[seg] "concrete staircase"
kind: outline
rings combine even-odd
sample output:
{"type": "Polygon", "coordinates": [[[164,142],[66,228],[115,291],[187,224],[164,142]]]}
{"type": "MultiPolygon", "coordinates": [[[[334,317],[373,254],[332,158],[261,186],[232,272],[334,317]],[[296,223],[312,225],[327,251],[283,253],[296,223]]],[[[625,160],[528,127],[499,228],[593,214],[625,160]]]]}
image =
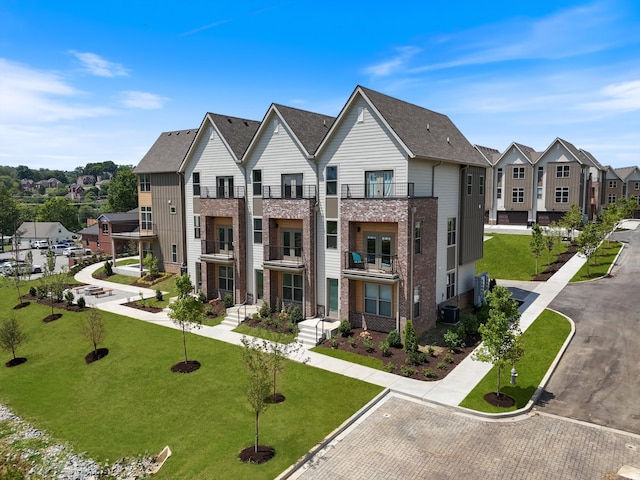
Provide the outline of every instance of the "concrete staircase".
{"type": "Polygon", "coordinates": [[[246,316],[251,316],[258,312],[259,307],[256,305],[235,305],[227,310],[224,320],[220,323],[230,329],[234,329],[244,320],[246,316]]]}
{"type": "Polygon", "coordinates": [[[297,337],[297,341],[303,344],[304,348],[311,348],[316,346],[323,338],[323,334],[326,338],[330,337],[333,331],[337,330],[337,326],[340,322],[332,322],[325,320],[324,322],[319,318],[315,318],[311,319],[308,319],[298,323],[299,333],[297,337]]]}

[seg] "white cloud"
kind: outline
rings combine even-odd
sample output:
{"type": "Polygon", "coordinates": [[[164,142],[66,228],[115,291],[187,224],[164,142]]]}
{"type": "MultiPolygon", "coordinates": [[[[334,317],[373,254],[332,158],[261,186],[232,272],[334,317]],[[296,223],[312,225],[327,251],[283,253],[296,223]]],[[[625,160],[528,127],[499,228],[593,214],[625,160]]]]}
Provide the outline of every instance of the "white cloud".
{"type": "Polygon", "coordinates": [[[120,64],[111,62],[104,59],[95,53],[87,52],[77,52],[73,50],[69,52],[79,60],[83,68],[83,70],[93,75],[104,77],[129,76],[129,74],[126,68],[120,64]]]}
{"type": "Polygon", "coordinates": [[[611,84],[606,86],[599,92],[601,99],[593,102],[588,102],[582,105],[585,109],[589,110],[625,112],[640,110],[640,80],[629,81],[611,84]]]}
{"type": "Polygon", "coordinates": [[[0,58],[0,89],[3,93],[0,105],[0,118],[3,123],[16,123],[25,122],[34,123],[51,122],[104,115],[113,113],[111,109],[103,107],[77,104],[72,102],[77,98],[84,95],[84,93],[67,84],[59,74],[37,70],[21,64],[0,58]]]}
{"type": "Polygon", "coordinates": [[[406,46],[397,48],[398,53],[391,59],[378,64],[369,66],[365,68],[365,72],[374,76],[389,76],[403,70],[410,59],[421,51],[419,48],[412,46],[406,46]]]}
{"type": "Polygon", "coordinates": [[[210,24],[199,27],[181,34],[178,36],[186,36],[190,35],[209,29],[214,28],[229,22],[229,20],[223,20],[215,22],[214,22],[210,24]]]}
{"type": "Polygon", "coordinates": [[[168,99],[164,97],[152,93],[137,91],[125,91],[121,93],[121,103],[127,107],[148,110],[158,109],[162,108],[168,99]]]}

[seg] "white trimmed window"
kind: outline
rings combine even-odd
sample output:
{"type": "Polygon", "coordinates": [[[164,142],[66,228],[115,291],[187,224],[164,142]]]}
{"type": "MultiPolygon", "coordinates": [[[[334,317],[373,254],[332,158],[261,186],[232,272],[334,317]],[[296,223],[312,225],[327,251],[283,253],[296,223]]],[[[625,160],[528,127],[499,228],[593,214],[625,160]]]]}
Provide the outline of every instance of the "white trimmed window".
{"type": "Polygon", "coordinates": [[[569,203],[569,187],[556,187],[555,192],[555,203],[569,203]]]}
{"type": "Polygon", "coordinates": [[[517,187],[512,189],[512,202],[515,203],[524,203],[524,188],[521,187],[517,187]]]}
{"type": "Polygon", "coordinates": [[[141,192],[149,192],[151,189],[150,175],[146,174],[143,174],[139,176],[139,187],[141,192]]]}
{"type": "Polygon", "coordinates": [[[568,165],[557,165],[556,168],[556,178],[569,178],[570,174],[570,166],[568,165]]]}
{"type": "Polygon", "coordinates": [[[194,215],[194,238],[198,239],[201,238],[201,220],[200,215],[194,215]]]}
{"type": "Polygon", "coordinates": [[[326,221],[326,249],[337,249],[338,239],[338,230],[337,221],[326,221]]]}
{"type": "Polygon", "coordinates": [[[513,170],[513,179],[524,179],[525,177],[525,168],[523,167],[514,167],[513,170]]]}
{"type": "Polygon", "coordinates": [[[388,317],[392,316],[392,285],[385,285],[365,283],[365,312],[371,314],[388,317]]]}

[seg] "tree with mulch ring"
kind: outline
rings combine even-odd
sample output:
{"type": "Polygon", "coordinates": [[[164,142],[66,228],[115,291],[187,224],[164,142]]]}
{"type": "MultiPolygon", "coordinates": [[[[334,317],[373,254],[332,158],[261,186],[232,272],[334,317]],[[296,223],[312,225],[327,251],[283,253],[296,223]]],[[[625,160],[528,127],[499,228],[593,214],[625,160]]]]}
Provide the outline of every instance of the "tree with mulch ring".
{"type": "Polygon", "coordinates": [[[0,348],[5,351],[9,351],[12,353],[13,359],[4,364],[8,367],[16,366],[26,362],[27,359],[23,357],[17,357],[15,352],[18,347],[26,341],[27,337],[21,325],[15,318],[11,317],[0,324],[0,348]]]}
{"type": "Polygon", "coordinates": [[[28,301],[22,301],[22,302],[14,306],[13,309],[16,310],[24,308],[30,305],[30,302],[28,301]]]}
{"type": "Polygon", "coordinates": [[[105,325],[101,313],[97,310],[93,309],[88,312],[85,319],[82,320],[80,326],[80,332],[85,339],[93,346],[93,351],[89,353],[85,356],[85,362],[89,364],[107,356],[110,351],[106,348],[98,348],[98,344],[102,343],[106,336],[105,325]]]}
{"type": "Polygon", "coordinates": [[[483,397],[486,402],[494,406],[504,408],[508,408],[513,407],[516,403],[515,399],[508,395],[504,393],[491,392],[484,395],[483,397]]]}
{"type": "Polygon", "coordinates": [[[185,272],[176,282],[176,286],[178,290],[178,299],[171,303],[169,306],[170,311],[168,315],[172,320],[182,331],[183,341],[184,361],[171,367],[172,372],[185,373],[190,373],[196,370],[202,365],[197,361],[189,361],[187,354],[186,333],[193,328],[201,328],[204,319],[202,302],[196,297],[192,296],[193,286],[188,275],[185,272]]]}
{"type": "Polygon", "coordinates": [[[243,336],[241,340],[244,347],[243,352],[243,359],[248,372],[247,395],[247,401],[255,417],[255,436],[254,445],[243,449],[239,454],[239,458],[246,463],[263,463],[275,457],[275,449],[271,446],[259,444],[259,417],[269,406],[267,399],[271,390],[271,362],[268,354],[263,345],[256,339],[243,336]]]}
{"type": "Polygon", "coordinates": [[[45,323],[49,323],[57,320],[63,316],[64,315],[57,313],[59,314],[53,314],[49,315],[43,319],[44,324],[45,323]]]}

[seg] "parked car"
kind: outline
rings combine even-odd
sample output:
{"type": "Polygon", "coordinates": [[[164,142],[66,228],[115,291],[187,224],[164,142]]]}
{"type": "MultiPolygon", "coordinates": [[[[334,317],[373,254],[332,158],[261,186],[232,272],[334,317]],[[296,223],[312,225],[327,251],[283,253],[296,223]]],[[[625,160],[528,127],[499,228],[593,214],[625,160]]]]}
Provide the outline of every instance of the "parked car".
{"type": "Polygon", "coordinates": [[[71,246],[73,247],[69,247],[64,250],[63,254],[68,257],[73,257],[79,255],[91,255],[92,253],[90,249],[86,249],[82,247],[76,246],[71,246]]]}
{"type": "Polygon", "coordinates": [[[63,239],[58,242],[60,244],[62,244],[68,246],[73,246],[75,242],[71,239],[63,239]]]}
{"type": "Polygon", "coordinates": [[[69,245],[63,244],[58,244],[54,245],[51,245],[48,250],[52,252],[56,255],[62,255],[66,249],[70,248],[69,245]]]}
{"type": "Polygon", "coordinates": [[[40,240],[38,241],[32,241],[31,244],[31,248],[45,249],[48,248],[49,244],[50,243],[46,240],[40,240]]]}
{"type": "MultiPolygon", "coordinates": [[[[15,275],[19,273],[23,274],[28,273],[29,266],[30,265],[23,260],[12,260],[5,262],[0,267],[0,273],[6,276],[11,276],[15,275]]],[[[42,273],[42,266],[37,264],[31,264],[31,273],[42,273]]]]}

